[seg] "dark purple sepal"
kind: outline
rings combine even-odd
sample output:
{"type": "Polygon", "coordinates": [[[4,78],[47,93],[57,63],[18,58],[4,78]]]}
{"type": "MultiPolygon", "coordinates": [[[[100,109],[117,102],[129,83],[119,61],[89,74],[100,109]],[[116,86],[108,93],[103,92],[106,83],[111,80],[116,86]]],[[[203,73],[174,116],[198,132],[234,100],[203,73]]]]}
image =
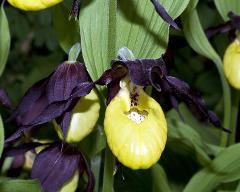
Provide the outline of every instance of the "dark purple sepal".
{"type": "Polygon", "coordinates": [[[240,30],[240,16],[232,12],[230,12],[229,11],[228,16],[230,19],[232,25],[235,29],[240,30]]]}
{"type": "Polygon", "coordinates": [[[225,131],[227,130],[223,128],[219,119],[212,111],[209,111],[207,106],[204,100],[199,93],[191,89],[187,83],[176,78],[171,76],[167,76],[166,79],[170,87],[169,93],[180,99],[185,102],[190,110],[195,116],[198,120],[211,123],[216,127],[225,131]]]}
{"type": "MultiPolygon", "coordinates": [[[[33,112],[37,113],[36,108],[39,108],[35,106],[38,100],[41,100],[41,97],[46,93],[44,92],[48,81],[48,78],[44,78],[46,79],[43,79],[34,84],[25,94],[21,100],[19,104],[12,114],[10,118],[7,120],[10,121],[15,120],[18,126],[25,124],[25,123],[21,121],[29,121],[27,116],[32,114],[33,112]]],[[[47,102],[46,99],[43,99],[43,100],[45,104],[44,106],[43,102],[40,106],[43,108],[45,107],[47,102]]]]}
{"type": "Polygon", "coordinates": [[[177,30],[181,30],[180,29],[173,19],[171,17],[167,12],[163,6],[157,1],[159,0],[151,0],[152,4],[153,4],[156,11],[163,20],[175,29],[177,30]]]}
{"type": "Polygon", "coordinates": [[[120,88],[119,82],[120,82],[122,78],[124,78],[127,74],[128,72],[126,67],[124,66],[118,66],[116,63],[115,66],[113,68],[106,71],[103,74],[95,83],[99,85],[106,85],[108,89],[107,90],[107,104],[109,104],[111,100],[115,97],[118,92],[119,92],[120,88]]]}
{"type": "Polygon", "coordinates": [[[32,168],[31,176],[33,179],[37,179],[39,180],[44,191],[47,192],[59,191],[66,181],[67,182],[72,177],[77,169],[78,169],[81,156],[80,155],[78,151],[74,148],[66,144],[56,144],[47,148],[42,151],[37,155],[32,168]]]}
{"type": "Polygon", "coordinates": [[[161,56],[159,59],[140,59],[123,61],[121,60],[116,60],[112,61],[113,66],[118,65],[122,65],[127,67],[129,74],[130,80],[135,84],[141,86],[147,86],[151,85],[151,82],[150,78],[152,71],[154,68],[158,68],[160,73],[162,74],[165,73],[165,64],[161,56]]]}
{"type": "Polygon", "coordinates": [[[48,100],[49,105],[50,104],[54,102],[63,101],[69,99],[74,89],[79,85],[86,82],[90,82],[91,80],[86,69],[85,65],[78,62],[69,64],[70,63],[65,62],[57,67],[57,68],[53,74],[49,79],[49,80],[48,84],[46,88],[46,92],[48,100]]]}
{"type": "Polygon", "coordinates": [[[90,168],[87,164],[87,161],[86,163],[87,167],[86,168],[86,172],[88,177],[88,181],[86,189],[87,192],[93,192],[94,191],[95,181],[94,175],[90,168]]]}
{"type": "Polygon", "coordinates": [[[70,112],[65,112],[62,116],[56,119],[56,121],[59,125],[60,126],[63,133],[64,139],[67,135],[68,129],[70,125],[71,119],[71,117],[72,113],[70,112]]]}
{"type": "Polygon", "coordinates": [[[206,34],[208,38],[214,37],[216,35],[222,33],[227,33],[234,29],[231,22],[229,20],[228,22],[221,24],[217,26],[211,27],[206,30],[206,34]]]}
{"type": "Polygon", "coordinates": [[[72,4],[70,14],[70,18],[74,18],[77,19],[79,14],[79,9],[80,3],[79,5],[79,0],[72,0],[72,4]]]}
{"type": "Polygon", "coordinates": [[[0,105],[1,105],[6,108],[11,109],[12,107],[12,105],[9,97],[8,96],[8,95],[4,90],[0,88],[0,105]]]}
{"type": "Polygon", "coordinates": [[[16,156],[24,154],[28,151],[29,151],[36,148],[36,147],[44,145],[48,145],[46,144],[44,144],[36,142],[31,142],[33,143],[27,143],[21,144],[17,146],[8,145],[8,146],[4,148],[4,154],[6,157],[11,156],[16,156]]]}
{"type": "Polygon", "coordinates": [[[84,82],[75,87],[75,89],[74,89],[70,98],[70,99],[74,100],[72,99],[79,98],[85,96],[91,92],[91,91],[94,87],[94,83],[92,82],[84,82]]]}
{"type": "Polygon", "coordinates": [[[25,135],[23,134],[31,129],[31,127],[21,127],[19,128],[10,136],[5,140],[5,144],[9,143],[14,142],[20,138],[21,137],[25,135]]]}

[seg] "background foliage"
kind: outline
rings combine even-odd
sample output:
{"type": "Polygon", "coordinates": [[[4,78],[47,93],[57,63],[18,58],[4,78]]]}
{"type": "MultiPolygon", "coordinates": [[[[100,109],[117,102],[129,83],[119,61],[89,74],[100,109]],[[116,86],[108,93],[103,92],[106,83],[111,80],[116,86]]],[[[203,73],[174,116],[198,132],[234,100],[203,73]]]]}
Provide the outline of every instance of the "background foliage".
{"type": "MultiPolygon", "coordinates": [[[[238,96],[237,91],[230,88],[224,76],[222,66],[222,58],[225,50],[229,43],[226,35],[219,35],[209,41],[205,35],[204,30],[210,26],[214,26],[228,19],[226,15],[230,11],[240,14],[240,7],[239,0],[201,0],[160,0],[173,18],[177,18],[178,23],[182,26],[182,30],[178,32],[168,28],[153,10],[148,0],[133,0],[128,3],[124,1],[118,1],[94,0],[89,6],[88,1],[82,1],[79,20],[68,20],[70,5],[68,1],[43,11],[35,12],[23,12],[12,7],[6,3],[1,9],[0,18],[0,87],[6,89],[15,106],[24,93],[33,83],[49,74],[56,66],[67,58],[66,53],[73,44],[80,41],[82,48],[82,54],[79,59],[86,64],[93,79],[97,79],[110,65],[110,60],[116,57],[117,50],[123,46],[126,46],[133,51],[136,57],[158,57],[169,47],[176,61],[168,66],[170,73],[186,81],[195,89],[201,92],[209,107],[216,112],[223,121],[224,126],[232,131],[230,135],[222,132],[208,125],[198,122],[188,110],[184,104],[180,104],[180,111],[184,119],[184,123],[179,117],[175,110],[167,108],[166,116],[168,123],[168,139],[166,148],[158,164],[147,170],[133,171],[121,166],[113,177],[114,159],[107,147],[102,126],[98,124],[93,133],[81,142],[80,146],[87,156],[96,179],[95,191],[120,191],[161,191],[166,192],[183,191],[187,192],[236,191],[240,191],[240,145],[236,139],[237,129],[238,96]],[[11,48],[10,45],[10,37],[11,33],[11,48]]],[[[9,170],[12,160],[8,158],[2,161],[0,181],[0,191],[30,191],[41,191],[38,182],[33,180],[29,180],[29,171],[21,169],[17,179],[10,178],[9,170]]],[[[15,127],[10,124],[4,123],[4,128],[0,117],[0,155],[2,151],[4,138],[14,131],[15,127]]],[[[56,138],[50,123],[49,128],[34,134],[38,138],[56,138]]],[[[4,121],[9,115],[9,111],[1,108],[1,116],[4,121]]],[[[82,189],[83,182],[80,182],[78,191],[82,189]]]]}

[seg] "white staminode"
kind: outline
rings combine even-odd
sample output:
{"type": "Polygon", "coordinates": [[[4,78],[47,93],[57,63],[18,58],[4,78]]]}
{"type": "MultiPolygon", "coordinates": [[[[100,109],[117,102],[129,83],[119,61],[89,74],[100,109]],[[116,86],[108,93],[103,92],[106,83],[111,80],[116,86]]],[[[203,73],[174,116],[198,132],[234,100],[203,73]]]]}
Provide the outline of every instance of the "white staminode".
{"type": "Polygon", "coordinates": [[[128,118],[138,124],[139,124],[145,120],[145,116],[141,114],[137,113],[139,112],[132,111],[128,114],[128,118]]]}

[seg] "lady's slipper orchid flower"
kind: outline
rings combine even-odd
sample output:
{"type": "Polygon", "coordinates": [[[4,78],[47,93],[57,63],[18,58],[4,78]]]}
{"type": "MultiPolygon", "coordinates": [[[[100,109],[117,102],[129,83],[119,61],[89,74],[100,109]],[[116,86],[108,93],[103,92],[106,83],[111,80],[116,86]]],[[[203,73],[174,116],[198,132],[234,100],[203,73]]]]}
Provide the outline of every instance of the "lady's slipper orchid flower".
{"type": "Polygon", "coordinates": [[[240,89],[240,69],[239,71],[240,64],[240,60],[239,62],[240,56],[240,43],[239,39],[240,25],[240,16],[237,15],[231,12],[228,15],[230,19],[230,20],[225,23],[215,27],[209,28],[207,31],[207,35],[210,37],[215,35],[219,33],[228,33],[229,38],[232,42],[227,48],[225,52],[223,61],[224,65],[224,69],[225,75],[232,86],[237,89],[240,89]]]}
{"type": "MultiPolygon", "coordinates": [[[[57,67],[57,69],[50,75],[46,78],[36,83],[30,88],[22,99],[20,103],[15,110],[9,120],[15,120],[19,128],[11,137],[6,140],[7,142],[12,141],[20,137],[24,133],[29,130],[35,127],[53,120],[56,119],[56,121],[60,126],[65,137],[67,134],[71,119],[72,110],[81,98],[89,94],[93,88],[94,85],[86,69],[85,65],[78,62],[71,63],[65,62],[57,67]]],[[[95,119],[94,117],[95,122],[92,123],[91,126],[96,122],[98,116],[97,111],[98,107],[94,108],[95,119]]],[[[92,127],[89,127],[85,129],[92,129],[92,127]]],[[[80,124],[83,126],[85,124],[80,124]]]]}
{"type": "Polygon", "coordinates": [[[224,57],[223,64],[224,62],[224,71],[227,78],[229,82],[234,88],[239,89],[240,89],[240,42],[237,37],[236,40],[229,45],[225,52],[224,57]]]}
{"type": "Polygon", "coordinates": [[[49,7],[53,6],[63,1],[64,0],[8,0],[9,3],[13,6],[20,9],[27,11],[36,11],[48,8],[49,7]]]}
{"type": "Polygon", "coordinates": [[[113,153],[118,159],[124,165],[133,169],[147,169],[158,161],[166,143],[167,133],[167,126],[165,117],[161,107],[156,101],[145,93],[142,87],[133,84],[128,78],[125,78],[120,81],[120,89],[118,93],[109,104],[106,110],[104,123],[104,127],[108,143],[113,153]]]}
{"type": "Polygon", "coordinates": [[[108,105],[105,116],[104,126],[108,143],[113,153],[121,163],[133,169],[139,169],[148,168],[156,162],[157,162],[164,148],[166,141],[166,137],[167,127],[165,117],[159,104],[144,92],[143,87],[152,86],[157,91],[167,95],[172,102],[173,106],[177,108],[177,98],[183,101],[189,106],[190,110],[194,112],[200,120],[209,122],[219,128],[223,129],[220,121],[212,111],[209,111],[202,97],[191,89],[188,84],[175,77],[168,75],[163,57],[156,59],[147,59],[117,60],[113,61],[112,69],[106,71],[98,81],[97,83],[107,85],[109,90],[108,105]]]}
{"type": "Polygon", "coordinates": [[[95,91],[93,89],[89,94],[79,100],[71,112],[71,119],[68,130],[65,139],[61,128],[54,120],[54,125],[60,138],[64,140],[69,143],[73,143],[78,142],[80,141],[90,133],[93,129],[98,119],[99,115],[100,106],[98,97],[95,91]]]}
{"type": "Polygon", "coordinates": [[[15,147],[9,146],[5,147],[3,155],[6,157],[11,156],[15,157],[24,154],[28,151],[35,150],[35,156],[31,172],[31,177],[40,181],[42,189],[46,192],[51,192],[55,191],[64,192],[75,192],[78,185],[78,181],[85,171],[88,177],[88,181],[86,189],[87,192],[92,192],[94,187],[94,178],[93,174],[88,166],[87,162],[81,152],[77,149],[67,144],[59,143],[49,143],[43,144],[36,142],[19,145],[15,147]],[[43,148],[40,152],[36,149],[40,147],[43,148]]]}

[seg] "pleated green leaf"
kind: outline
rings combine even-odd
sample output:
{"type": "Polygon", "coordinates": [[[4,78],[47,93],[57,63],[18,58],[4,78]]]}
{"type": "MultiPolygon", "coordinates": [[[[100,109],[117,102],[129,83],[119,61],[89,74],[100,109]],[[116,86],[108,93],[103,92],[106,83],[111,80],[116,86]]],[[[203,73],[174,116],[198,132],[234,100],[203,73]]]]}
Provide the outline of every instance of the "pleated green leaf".
{"type": "Polygon", "coordinates": [[[152,191],[155,192],[171,192],[171,190],[169,186],[167,176],[164,170],[159,164],[155,164],[151,169],[152,178],[153,182],[153,187],[152,191]]]}
{"type": "MultiPolygon", "coordinates": [[[[119,1],[118,17],[117,18],[117,49],[123,47],[127,47],[132,50],[136,58],[147,58],[145,57],[157,58],[164,53],[167,47],[169,35],[169,27],[159,16],[155,11],[152,5],[149,0],[134,0],[127,3],[124,1],[119,1]]],[[[174,19],[180,15],[187,6],[190,0],[161,0],[160,2],[165,8],[171,16],[174,19]]]]}
{"type": "Polygon", "coordinates": [[[61,47],[65,52],[66,53],[68,53],[69,50],[75,43],[80,42],[79,25],[79,23],[73,19],[69,20],[69,10],[65,7],[63,3],[57,4],[59,5],[54,6],[53,17],[53,23],[55,32],[58,40],[61,47]]]}
{"type": "Polygon", "coordinates": [[[0,182],[0,191],[3,192],[41,192],[41,190],[39,182],[36,180],[23,180],[19,179],[15,180],[5,179],[1,179],[0,182]]]}
{"type": "Polygon", "coordinates": [[[94,0],[92,1],[82,1],[81,8],[79,17],[81,40],[82,52],[85,64],[86,64],[91,77],[95,80],[100,77],[104,70],[110,66],[110,60],[116,56],[115,40],[116,38],[116,16],[117,0],[94,0]]]}
{"type": "Polygon", "coordinates": [[[231,11],[237,14],[240,14],[240,1],[238,0],[214,0],[215,6],[216,4],[217,9],[224,21],[225,21],[229,20],[228,16],[227,16],[230,11],[231,11]]]}
{"type": "Polygon", "coordinates": [[[186,124],[168,117],[168,145],[169,147],[174,149],[175,148],[180,152],[181,148],[188,152],[192,154],[193,153],[198,161],[202,166],[205,166],[209,164],[211,160],[209,156],[209,155],[213,156],[219,153],[223,148],[207,143],[193,128],[186,124]]]}
{"type": "Polygon", "coordinates": [[[0,115],[0,158],[3,150],[4,144],[4,129],[2,119],[0,115]]]}
{"type": "Polygon", "coordinates": [[[184,192],[193,192],[191,191],[198,192],[211,192],[219,185],[223,182],[229,182],[240,179],[240,144],[235,144],[222,151],[208,166],[195,174],[191,179],[184,190],[184,192]]]}
{"type": "MultiPolygon", "coordinates": [[[[98,78],[110,65],[110,61],[115,58],[118,50],[123,47],[128,47],[134,54],[136,58],[151,57],[159,57],[166,49],[168,43],[169,31],[169,26],[159,17],[150,1],[146,0],[119,1],[113,0],[94,0],[92,1],[82,2],[80,13],[80,29],[82,49],[84,60],[94,80],[98,78]]],[[[161,0],[160,2],[174,19],[182,13],[189,3],[189,0],[161,0]]]]}
{"type": "MultiPolygon", "coordinates": [[[[212,60],[215,64],[218,70],[220,76],[223,89],[224,105],[224,119],[223,124],[224,122],[224,127],[228,128],[230,127],[231,105],[231,100],[230,89],[225,77],[223,70],[223,66],[221,58],[219,56],[211,45],[206,36],[203,29],[199,19],[199,17],[196,9],[187,9],[182,15],[183,30],[186,38],[190,46],[198,53],[212,60]]],[[[227,139],[228,135],[224,132],[223,135],[221,143],[223,146],[227,144],[227,139]]]]}
{"type": "Polygon", "coordinates": [[[3,6],[3,4],[2,3],[0,10],[0,76],[1,76],[4,70],[7,60],[9,52],[10,46],[10,34],[8,22],[3,6]]]}

